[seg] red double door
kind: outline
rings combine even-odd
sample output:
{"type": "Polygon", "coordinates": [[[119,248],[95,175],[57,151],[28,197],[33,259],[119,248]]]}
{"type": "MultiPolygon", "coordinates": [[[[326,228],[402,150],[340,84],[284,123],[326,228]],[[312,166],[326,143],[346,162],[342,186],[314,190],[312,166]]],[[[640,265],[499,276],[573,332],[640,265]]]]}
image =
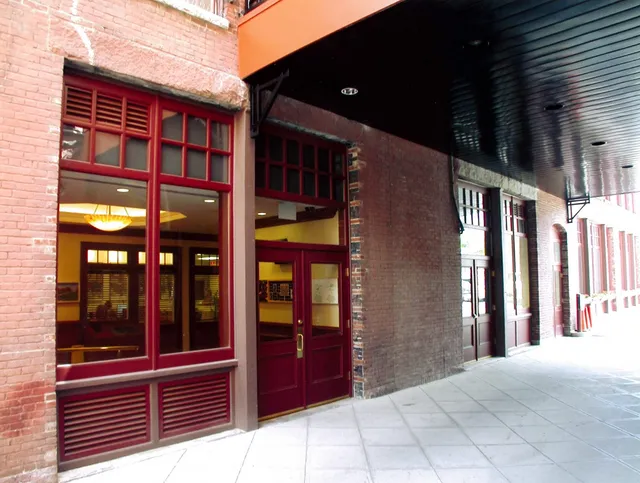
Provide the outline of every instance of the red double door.
{"type": "Polygon", "coordinates": [[[258,370],[259,414],[261,418],[294,411],[350,395],[350,346],[350,330],[348,306],[349,289],[347,272],[348,260],[346,252],[257,248],[258,308],[258,370]]]}

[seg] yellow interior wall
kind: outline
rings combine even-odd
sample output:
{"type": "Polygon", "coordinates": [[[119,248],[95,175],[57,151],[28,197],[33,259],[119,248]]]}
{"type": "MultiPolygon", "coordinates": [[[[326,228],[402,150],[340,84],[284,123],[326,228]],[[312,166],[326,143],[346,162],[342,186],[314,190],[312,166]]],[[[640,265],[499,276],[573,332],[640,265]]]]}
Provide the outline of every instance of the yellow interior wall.
{"type": "MultiPolygon", "coordinates": [[[[109,244],[126,244],[143,246],[145,242],[143,238],[112,235],[96,235],[59,233],[58,246],[58,263],[57,282],[62,283],[79,283],[79,291],[83,290],[80,277],[81,242],[89,242],[109,244]]],[[[182,307],[183,339],[184,349],[188,351],[189,331],[189,305],[188,301],[189,287],[189,251],[190,247],[217,248],[217,242],[210,242],[175,240],[161,240],[161,247],[181,247],[181,285],[183,300],[182,307]]],[[[57,322],[76,321],[80,319],[80,302],[57,304],[57,322]]]]}
{"type": "Polygon", "coordinates": [[[335,245],[339,244],[339,216],[337,213],[333,218],[299,223],[295,223],[265,228],[256,229],[255,234],[256,240],[271,241],[286,239],[290,242],[317,244],[331,244],[335,245]]]}
{"type": "MultiPolygon", "coordinates": [[[[259,321],[264,322],[288,324],[293,324],[293,304],[290,302],[259,302],[259,321]]],[[[259,262],[259,280],[276,281],[291,281],[293,276],[291,264],[278,264],[270,262],[259,262]]]]}
{"type": "MultiPolygon", "coordinates": [[[[336,328],[340,326],[340,313],[338,304],[312,304],[312,326],[332,327],[336,328]]],[[[312,279],[334,279],[339,282],[339,265],[335,264],[312,264],[311,270],[312,274],[312,279]]]]}
{"type": "MultiPolygon", "coordinates": [[[[259,302],[259,321],[264,322],[288,324],[293,324],[293,304],[289,302],[259,302]]],[[[339,304],[312,304],[312,326],[340,327],[340,315],[339,304]]],[[[292,265],[279,264],[268,262],[259,262],[259,280],[274,281],[292,281],[292,265]]],[[[312,279],[339,279],[339,266],[332,264],[312,264],[312,279]]]]}

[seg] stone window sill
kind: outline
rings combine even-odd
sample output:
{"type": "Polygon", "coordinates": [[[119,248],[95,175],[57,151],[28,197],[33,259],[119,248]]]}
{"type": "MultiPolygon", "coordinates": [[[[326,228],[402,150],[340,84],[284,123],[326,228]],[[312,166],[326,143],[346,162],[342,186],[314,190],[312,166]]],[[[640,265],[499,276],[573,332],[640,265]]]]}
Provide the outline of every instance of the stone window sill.
{"type": "Polygon", "coordinates": [[[189,15],[205,21],[223,29],[229,29],[229,22],[226,18],[208,11],[186,2],[182,0],[154,0],[157,2],[185,13],[189,15]]]}

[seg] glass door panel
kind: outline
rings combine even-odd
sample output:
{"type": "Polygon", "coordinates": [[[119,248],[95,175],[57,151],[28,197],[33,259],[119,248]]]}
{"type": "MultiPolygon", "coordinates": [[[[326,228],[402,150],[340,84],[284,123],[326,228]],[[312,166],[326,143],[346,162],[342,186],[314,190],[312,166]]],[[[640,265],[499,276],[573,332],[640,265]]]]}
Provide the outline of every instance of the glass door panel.
{"type": "Polygon", "coordinates": [[[340,266],[337,264],[319,263],[311,263],[311,313],[312,337],[340,334],[341,330],[340,303],[340,266]]]}
{"type": "Polygon", "coordinates": [[[258,276],[259,280],[259,291],[258,295],[259,305],[258,309],[259,337],[260,343],[276,342],[294,338],[294,301],[293,278],[293,263],[259,262],[258,276]]]}

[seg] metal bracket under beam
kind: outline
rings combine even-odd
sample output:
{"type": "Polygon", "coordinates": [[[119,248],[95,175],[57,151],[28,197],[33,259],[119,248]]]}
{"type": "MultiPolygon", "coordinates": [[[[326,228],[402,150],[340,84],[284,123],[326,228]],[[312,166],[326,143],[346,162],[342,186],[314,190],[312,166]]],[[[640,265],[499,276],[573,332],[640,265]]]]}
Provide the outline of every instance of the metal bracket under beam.
{"type": "Polygon", "coordinates": [[[585,195],[587,196],[568,198],[566,199],[567,219],[567,223],[572,223],[585,206],[590,203],[590,195],[585,195]],[[578,207],[577,211],[574,210],[578,207]]]}
{"type": "Polygon", "coordinates": [[[259,134],[261,125],[267,117],[276,99],[283,81],[289,76],[289,70],[287,70],[274,79],[263,84],[252,85],[250,88],[250,132],[251,138],[256,138],[259,134]],[[265,91],[270,91],[266,101],[264,98],[265,91]]]}

